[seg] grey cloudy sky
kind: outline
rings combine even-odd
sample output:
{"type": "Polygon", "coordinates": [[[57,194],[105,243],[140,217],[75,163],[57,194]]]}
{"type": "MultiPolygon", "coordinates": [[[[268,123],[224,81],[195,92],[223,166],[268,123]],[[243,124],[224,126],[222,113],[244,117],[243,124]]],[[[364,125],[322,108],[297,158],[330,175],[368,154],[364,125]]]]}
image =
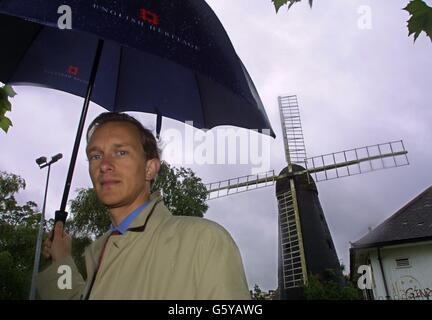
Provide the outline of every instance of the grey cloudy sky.
{"type": "MultiPolygon", "coordinates": [[[[298,94],[307,153],[311,156],[395,140],[403,139],[409,154],[410,165],[403,167],[319,183],[318,187],[321,201],[340,260],[349,267],[349,241],[355,241],[392,214],[419,193],[432,184],[432,172],[430,165],[432,158],[431,142],[432,138],[431,42],[422,34],[414,45],[413,39],[407,37],[406,21],[409,13],[401,10],[408,0],[390,1],[316,0],[311,11],[306,3],[296,4],[288,13],[284,7],[276,16],[270,0],[207,0],[223,24],[238,54],[247,68],[260,94],[277,138],[264,138],[270,145],[271,168],[278,172],[284,168],[285,163],[277,99],[278,95],[298,94]],[[358,25],[361,5],[371,9],[372,29],[361,29],[358,25]]],[[[64,158],[53,166],[49,192],[47,215],[51,217],[60,204],[70,156],[83,99],[53,90],[34,87],[15,87],[18,94],[13,101],[13,111],[9,115],[15,125],[7,135],[0,134],[0,170],[16,173],[27,179],[27,189],[20,196],[20,201],[33,200],[42,205],[46,172],[38,169],[33,160],[42,155],[50,156],[62,151],[64,158]]],[[[210,201],[206,217],[222,224],[232,235],[240,249],[250,287],[257,283],[264,289],[275,289],[277,285],[277,206],[274,187],[259,190],[210,201]]],[[[191,165],[205,183],[250,174],[252,165],[191,165]]],[[[91,186],[82,143],[71,190],[91,186]]],[[[145,124],[154,129],[155,119],[154,115],[133,113],[145,124]]],[[[164,120],[163,129],[174,128],[182,130],[183,125],[175,121],[164,120]]],[[[88,115],[88,123],[104,109],[93,104],[88,115]]]]}

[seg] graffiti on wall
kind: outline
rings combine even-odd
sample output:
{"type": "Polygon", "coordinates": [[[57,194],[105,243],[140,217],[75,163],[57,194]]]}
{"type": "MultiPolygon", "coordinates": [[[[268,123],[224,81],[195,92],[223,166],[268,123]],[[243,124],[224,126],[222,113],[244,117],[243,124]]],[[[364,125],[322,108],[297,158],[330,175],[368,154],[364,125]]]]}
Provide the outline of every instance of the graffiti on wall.
{"type": "Polygon", "coordinates": [[[405,275],[400,277],[397,281],[393,283],[393,295],[399,297],[399,299],[417,300],[420,299],[432,299],[432,289],[428,287],[423,287],[419,281],[414,277],[409,275],[405,275]]]}

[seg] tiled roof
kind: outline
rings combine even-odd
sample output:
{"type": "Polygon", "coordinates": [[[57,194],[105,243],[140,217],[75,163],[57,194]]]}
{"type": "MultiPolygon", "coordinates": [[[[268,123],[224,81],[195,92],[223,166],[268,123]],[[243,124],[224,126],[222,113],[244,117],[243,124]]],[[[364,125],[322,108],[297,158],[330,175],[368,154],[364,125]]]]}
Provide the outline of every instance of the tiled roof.
{"type": "Polygon", "coordinates": [[[423,240],[428,238],[432,238],[432,186],[431,186],[416,197],[390,217],[366,235],[351,245],[354,247],[370,247],[382,244],[395,243],[400,243],[419,240],[423,240]]]}

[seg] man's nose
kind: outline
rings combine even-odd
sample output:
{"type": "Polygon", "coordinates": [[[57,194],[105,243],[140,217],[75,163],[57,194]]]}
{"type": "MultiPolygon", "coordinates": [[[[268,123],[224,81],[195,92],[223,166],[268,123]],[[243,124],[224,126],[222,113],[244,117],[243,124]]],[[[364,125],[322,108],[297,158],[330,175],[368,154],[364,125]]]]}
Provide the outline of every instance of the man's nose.
{"type": "Polygon", "coordinates": [[[100,168],[102,172],[111,171],[114,169],[114,165],[113,158],[111,155],[105,155],[102,159],[100,168]]]}

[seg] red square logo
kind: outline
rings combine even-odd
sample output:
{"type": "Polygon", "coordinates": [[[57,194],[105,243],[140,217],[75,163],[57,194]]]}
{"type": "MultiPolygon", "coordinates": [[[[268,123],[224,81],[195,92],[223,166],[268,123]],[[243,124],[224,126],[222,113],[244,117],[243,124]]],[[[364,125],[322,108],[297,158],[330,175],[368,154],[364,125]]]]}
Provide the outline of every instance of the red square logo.
{"type": "Polygon", "coordinates": [[[68,74],[75,76],[79,73],[79,68],[75,66],[71,65],[68,68],[68,74]]]}
{"type": "Polygon", "coordinates": [[[155,13],[143,8],[141,8],[139,14],[140,19],[153,25],[159,25],[160,19],[159,15],[158,15],[155,13]]]}

